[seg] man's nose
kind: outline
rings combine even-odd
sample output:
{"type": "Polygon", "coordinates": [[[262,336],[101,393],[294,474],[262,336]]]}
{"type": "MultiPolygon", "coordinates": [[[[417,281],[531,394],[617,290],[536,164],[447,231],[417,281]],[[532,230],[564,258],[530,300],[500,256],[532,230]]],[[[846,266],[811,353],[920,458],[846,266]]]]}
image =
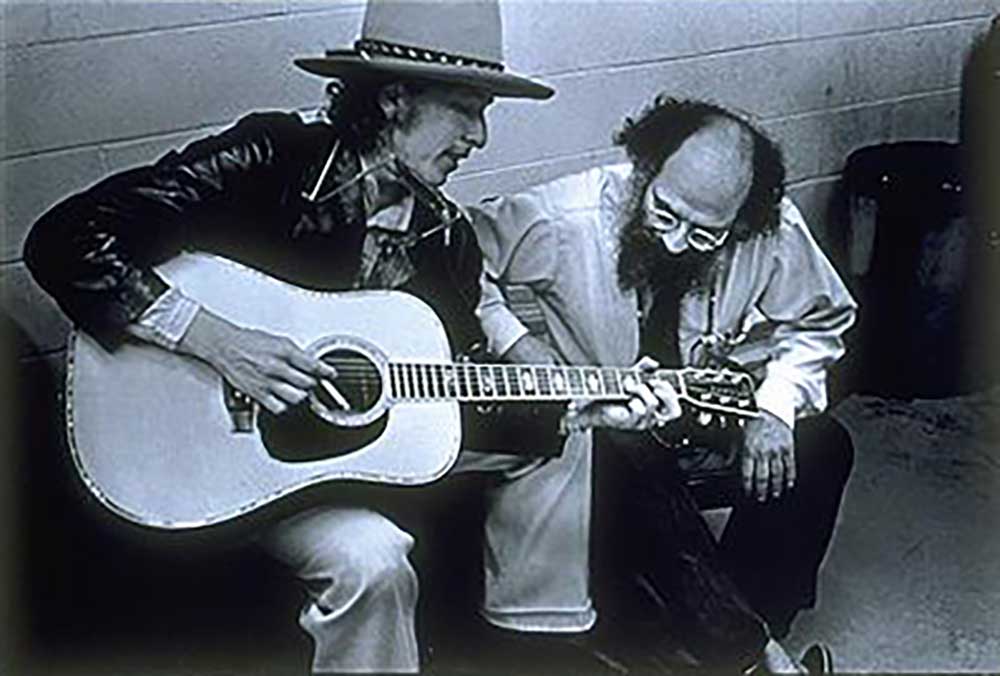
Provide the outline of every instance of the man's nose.
{"type": "Polygon", "coordinates": [[[485,119],[481,116],[470,120],[464,137],[467,142],[475,147],[480,149],[484,147],[488,139],[488,134],[487,125],[485,119]]]}
{"type": "Polygon", "coordinates": [[[682,253],[688,248],[688,244],[686,231],[682,227],[670,232],[661,234],[661,240],[668,251],[673,254],[678,254],[682,253]]]}

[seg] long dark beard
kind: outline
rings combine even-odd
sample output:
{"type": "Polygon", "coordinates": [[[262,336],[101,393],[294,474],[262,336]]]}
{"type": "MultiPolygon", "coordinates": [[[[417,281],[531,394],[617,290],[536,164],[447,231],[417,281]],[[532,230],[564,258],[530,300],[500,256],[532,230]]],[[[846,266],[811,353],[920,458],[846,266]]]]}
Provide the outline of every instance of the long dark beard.
{"type": "Polygon", "coordinates": [[[628,205],[627,218],[619,233],[619,252],[617,269],[619,284],[625,290],[651,285],[662,291],[671,290],[678,298],[689,290],[703,288],[709,283],[712,269],[717,259],[717,252],[701,252],[690,249],[680,254],[670,254],[658,236],[645,225],[641,199],[630,199],[628,205]]]}

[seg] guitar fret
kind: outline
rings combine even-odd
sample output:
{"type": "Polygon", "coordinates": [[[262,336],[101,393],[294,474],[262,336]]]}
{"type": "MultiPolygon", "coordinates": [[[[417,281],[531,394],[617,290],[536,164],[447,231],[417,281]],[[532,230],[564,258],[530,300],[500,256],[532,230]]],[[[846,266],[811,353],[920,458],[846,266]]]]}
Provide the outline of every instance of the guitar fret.
{"type": "Polygon", "coordinates": [[[409,398],[412,400],[418,399],[419,395],[417,387],[417,381],[415,369],[413,364],[407,363],[406,368],[407,377],[409,392],[409,398]]]}
{"type": "Polygon", "coordinates": [[[583,383],[583,378],[579,367],[569,367],[567,370],[567,376],[570,393],[575,397],[579,397],[584,394],[583,383]]]}
{"type": "Polygon", "coordinates": [[[452,368],[450,364],[442,364],[440,370],[441,379],[442,395],[445,399],[451,399],[455,397],[452,391],[453,378],[452,373],[452,368]]]}
{"type": "Polygon", "coordinates": [[[544,388],[543,393],[546,398],[552,398],[554,395],[554,381],[552,375],[552,367],[546,366],[541,368],[541,374],[544,384],[544,388]]]}
{"type": "Polygon", "coordinates": [[[477,366],[471,363],[468,368],[470,379],[470,393],[474,401],[475,400],[479,400],[482,395],[482,385],[479,376],[479,370],[477,366]]]}
{"type": "Polygon", "coordinates": [[[506,389],[503,377],[502,369],[498,365],[493,365],[488,368],[494,389],[493,397],[497,400],[500,400],[504,398],[506,394],[506,389]]]}
{"type": "Polygon", "coordinates": [[[547,366],[542,366],[537,368],[539,375],[540,385],[540,391],[543,396],[547,398],[551,398],[553,393],[553,383],[551,377],[551,367],[547,366]]]}
{"type": "Polygon", "coordinates": [[[595,396],[599,396],[601,393],[601,381],[597,369],[593,368],[587,368],[583,370],[585,390],[588,395],[595,396]]]}
{"type": "Polygon", "coordinates": [[[542,366],[536,366],[532,367],[534,378],[534,382],[537,394],[544,397],[548,395],[548,381],[545,375],[546,367],[542,366]]]}
{"type": "Polygon", "coordinates": [[[521,397],[522,395],[521,383],[519,373],[519,368],[516,366],[508,366],[504,368],[507,372],[509,377],[509,389],[514,397],[521,397]]]}
{"type": "Polygon", "coordinates": [[[469,387],[469,396],[470,400],[474,401],[478,400],[480,392],[480,386],[478,378],[478,374],[475,365],[471,364],[467,364],[465,368],[469,387]]]}
{"type": "Polygon", "coordinates": [[[606,395],[617,395],[621,393],[615,386],[616,384],[614,369],[606,368],[601,370],[603,388],[606,395]]]}
{"type": "Polygon", "coordinates": [[[554,388],[554,392],[560,396],[560,399],[568,393],[568,384],[565,373],[565,368],[561,367],[553,367],[553,372],[552,376],[554,388]]]}
{"type": "Polygon", "coordinates": [[[405,369],[407,389],[407,394],[409,399],[415,399],[417,395],[416,393],[414,377],[412,366],[412,364],[406,364],[405,369]]]}
{"type": "Polygon", "coordinates": [[[523,395],[531,395],[536,393],[536,387],[535,378],[531,368],[529,367],[522,367],[518,369],[519,379],[519,384],[523,395]]]}
{"type": "Polygon", "coordinates": [[[448,399],[454,398],[453,385],[453,366],[449,364],[443,364],[441,367],[442,389],[444,397],[448,399]]]}
{"type": "Polygon", "coordinates": [[[469,364],[462,364],[462,377],[465,382],[465,399],[468,401],[475,401],[475,375],[472,371],[472,366],[469,364]]]}
{"type": "Polygon", "coordinates": [[[516,372],[513,366],[505,365],[501,367],[504,375],[505,384],[508,397],[513,398],[518,395],[516,372]]]}
{"type": "Polygon", "coordinates": [[[491,368],[488,366],[477,366],[477,372],[481,386],[481,398],[492,398],[494,394],[494,389],[492,379],[491,368]]]}

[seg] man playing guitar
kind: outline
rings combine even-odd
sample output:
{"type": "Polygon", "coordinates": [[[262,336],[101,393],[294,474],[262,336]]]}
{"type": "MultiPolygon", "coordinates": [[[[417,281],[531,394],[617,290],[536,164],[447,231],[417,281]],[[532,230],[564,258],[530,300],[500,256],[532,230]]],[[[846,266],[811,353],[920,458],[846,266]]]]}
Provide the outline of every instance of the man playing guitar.
{"type": "MultiPolygon", "coordinates": [[[[453,351],[482,337],[474,311],[480,292],[481,257],[474,234],[463,217],[442,224],[442,214],[417,185],[436,191],[467,156],[487,143],[485,111],[496,97],[548,98],[552,89],[503,70],[500,16],[496,3],[386,3],[370,0],[360,38],[351,48],[295,61],[305,71],[332,78],[329,105],[312,121],[287,113],[252,113],[227,130],[164,156],[154,164],[119,173],[56,205],[35,224],[25,246],[25,261],[34,276],[78,327],[110,352],[136,338],[208,364],[232,386],[234,395],[251,399],[273,415],[297,406],[320,388],[337,402],[339,372],[290,338],[236,322],[174,288],[153,269],[187,249],[218,254],[302,287],[325,290],[400,289],[424,299],[443,320],[453,351]]],[[[418,672],[420,663],[414,623],[418,579],[407,557],[415,540],[385,515],[366,506],[323,503],[269,526],[258,539],[303,581],[310,594],[299,621],[314,640],[314,672],[418,672]]],[[[494,625],[551,636],[588,630],[596,620],[588,589],[589,468],[576,457],[546,459],[463,453],[456,469],[496,471],[484,536],[487,552],[505,552],[502,563],[487,568],[484,615],[494,625]]],[[[636,386],[631,401],[594,407],[597,421],[640,428],[677,414],[677,402],[668,383],[636,386]]],[[[521,420],[519,434],[533,449],[560,448],[555,417],[521,420]]]]}

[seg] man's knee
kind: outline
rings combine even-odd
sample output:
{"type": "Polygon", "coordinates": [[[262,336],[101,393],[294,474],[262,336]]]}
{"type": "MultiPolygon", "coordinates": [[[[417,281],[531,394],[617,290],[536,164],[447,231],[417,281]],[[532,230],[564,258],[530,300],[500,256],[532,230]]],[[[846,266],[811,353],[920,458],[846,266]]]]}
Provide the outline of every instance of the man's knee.
{"type": "Polygon", "coordinates": [[[415,604],[418,596],[418,578],[408,557],[414,542],[410,535],[393,527],[370,533],[371,537],[356,533],[354,537],[331,537],[326,546],[319,547],[314,553],[316,566],[324,587],[317,600],[321,608],[329,612],[352,605],[386,602],[392,605],[415,604]]]}
{"type": "Polygon", "coordinates": [[[824,477],[826,481],[836,481],[841,484],[846,482],[853,468],[854,462],[854,444],[848,432],[834,417],[824,414],[802,420],[797,424],[796,435],[796,447],[802,449],[798,454],[801,464],[805,465],[804,469],[812,468],[817,476],[824,477]]]}
{"type": "Polygon", "coordinates": [[[345,585],[351,596],[361,601],[377,601],[384,598],[392,599],[394,603],[416,603],[418,591],[418,580],[414,569],[408,558],[410,544],[400,543],[398,546],[368,550],[360,548],[351,555],[346,570],[343,562],[338,562],[339,575],[333,578],[335,584],[345,585]]]}

